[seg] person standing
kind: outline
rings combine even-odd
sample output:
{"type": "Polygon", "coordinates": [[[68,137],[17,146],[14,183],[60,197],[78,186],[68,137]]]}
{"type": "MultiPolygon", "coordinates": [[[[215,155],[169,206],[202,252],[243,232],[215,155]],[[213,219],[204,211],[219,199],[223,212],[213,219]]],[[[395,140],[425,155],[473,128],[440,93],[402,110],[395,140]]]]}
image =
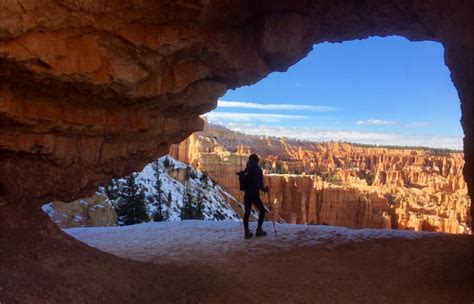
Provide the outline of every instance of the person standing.
{"type": "Polygon", "coordinates": [[[259,211],[258,224],[255,236],[265,236],[267,233],[262,228],[265,217],[265,208],[260,197],[260,191],[267,192],[269,191],[268,186],[264,186],[263,179],[263,174],[262,170],[258,164],[259,160],[258,156],[252,153],[249,157],[245,170],[238,173],[239,176],[244,175],[243,181],[244,185],[243,191],[245,191],[244,198],[245,211],[243,221],[245,232],[245,239],[251,239],[253,236],[249,229],[249,219],[252,203],[256,206],[259,211]]]}

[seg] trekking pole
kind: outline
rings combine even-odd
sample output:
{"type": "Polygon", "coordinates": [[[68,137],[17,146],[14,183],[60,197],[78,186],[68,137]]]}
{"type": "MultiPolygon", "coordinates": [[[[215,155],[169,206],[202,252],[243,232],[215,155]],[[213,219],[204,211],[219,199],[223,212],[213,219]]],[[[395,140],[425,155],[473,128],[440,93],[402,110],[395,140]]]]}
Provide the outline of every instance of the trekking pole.
{"type": "Polygon", "coordinates": [[[273,216],[273,209],[271,205],[270,192],[269,190],[267,193],[269,205],[270,211],[271,209],[272,216],[272,220],[274,231],[275,236],[277,236],[277,232],[276,227],[273,216]]]}

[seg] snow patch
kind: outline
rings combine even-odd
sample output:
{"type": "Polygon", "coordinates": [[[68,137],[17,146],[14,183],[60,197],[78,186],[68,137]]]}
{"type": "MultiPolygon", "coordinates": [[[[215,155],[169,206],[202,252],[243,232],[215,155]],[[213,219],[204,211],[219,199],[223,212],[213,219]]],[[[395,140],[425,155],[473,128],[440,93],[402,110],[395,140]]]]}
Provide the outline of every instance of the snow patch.
{"type": "MultiPolygon", "coordinates": [[[[268,234],[267,236],[248,240],[243,239],[243,227],[241,223],[235,222],[186,220],[178,222],[153,222],[129,226],[115,227],[77,228],[66,229],[65,232],[91,246],[116,255],[136,260],[149,262],[204,263],[213,263],[231,257],[236,254],[242,254],[254,256],[270,250],[285,250],[298,247],[311,246],[330,248],[352,242],[361,242],[369,240],[378,240],[394,238],[413,239],[444,235],[440,233],[377,229],[350,229],[342,227],[311,225],[276,224],[277,234],[274,234],[272,222],[265,222],[264,227],[268,234]]],[[[251,223],[251,227],[257,224],[251,223]]]]}
{"type": "Polygon", "coordinates": [[[42,211],[46,213],[50,218],[53,218],[55,212],[53,206],[53,205],[50,201],[50,203],[45,204],[41,206],[42,211]]]}

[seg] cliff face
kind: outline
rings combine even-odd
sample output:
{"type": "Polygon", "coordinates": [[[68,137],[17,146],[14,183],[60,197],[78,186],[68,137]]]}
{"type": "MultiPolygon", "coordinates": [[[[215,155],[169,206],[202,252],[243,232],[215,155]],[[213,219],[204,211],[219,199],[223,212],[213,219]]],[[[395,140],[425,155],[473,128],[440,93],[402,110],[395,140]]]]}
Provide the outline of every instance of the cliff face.
{"type": "Polygon", "coordinates": [[[331,225],[338,226],[343,226],[351,228],[392,228],[391,219],[387,212],[388,207],[379,208],[369,194],[352,187],[342,187],[323,181],[319,176],[291,175],[265,175],[265,182],[271,189],[270,193],[262,196],[263,200],[272,207],[273,211],[269,216],[272,220],[277,221],[282,220],[286,222],[295,224],[299,223],[331,225]]]}
{"type": "Polygon", "coordinates": [[[221,127],[206,124],[204,131],[196,133],[180,144],[172,147],[171,154],[205,171],[237,198],[243,199],[235,173],[243,169],[250,153],[257,153],[261,158],[261,163],[266,173],[265,180],[271,189],[270,195],[264,196],[264,200],[274,205],[273,219],[293,223],[325,224],[345,226],[353,228],[390,228],[448,232],[453,233],[469,233],[470,213],[470,200],[467,194],[467,187],[462,174],[464,162],[462,153],[449,153],[425,150],[411,150],[363,147],[342,143],[315,143],[268,137],[249,136],[234,132],[221,127]]]}

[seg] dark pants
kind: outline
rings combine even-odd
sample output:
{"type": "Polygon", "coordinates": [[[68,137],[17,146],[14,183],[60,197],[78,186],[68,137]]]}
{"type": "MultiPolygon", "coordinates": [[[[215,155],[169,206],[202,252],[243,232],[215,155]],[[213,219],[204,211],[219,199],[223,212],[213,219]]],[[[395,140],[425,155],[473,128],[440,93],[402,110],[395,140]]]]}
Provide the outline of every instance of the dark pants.
{"type": "Polygon", "coordinates": [[[250,217],[252,203],[256,206],[259,211],[258,224],[258,228],[262,228],[263,223],[265,218],[265,209],[262,201],[259,194],[248,194],[246,193],[244,197],[245,211],[243,221],[245,230],[249,230],[249,215],[250,217]]]}

